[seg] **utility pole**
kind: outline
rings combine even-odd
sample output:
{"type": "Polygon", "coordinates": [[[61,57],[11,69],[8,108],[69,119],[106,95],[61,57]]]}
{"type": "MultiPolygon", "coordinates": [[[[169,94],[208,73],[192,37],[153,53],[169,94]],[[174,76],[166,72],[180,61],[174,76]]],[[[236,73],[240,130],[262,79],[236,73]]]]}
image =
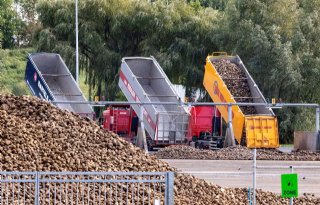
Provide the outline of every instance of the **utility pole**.
{"type": "Polygon", "coordinates": [[[79,86],[79,58],[78,51],[79,53],[78,48],[78,0],[75,0],[75,15],[76,21],[75,19],[76,25],[76,81],[79,86]]]}

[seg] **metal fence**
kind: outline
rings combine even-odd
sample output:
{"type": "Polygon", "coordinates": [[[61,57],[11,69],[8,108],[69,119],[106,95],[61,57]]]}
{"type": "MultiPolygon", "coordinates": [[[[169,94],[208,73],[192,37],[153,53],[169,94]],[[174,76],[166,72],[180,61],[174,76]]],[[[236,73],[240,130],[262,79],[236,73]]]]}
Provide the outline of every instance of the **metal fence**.
{"type": "MultiPolygon", "coordinates": [[[[197,105],[202,106],[225,106],[229,108],[233,106],[263,106],[267,108],[274,109],[279,109],[291,107],[311,108],[315,108],[315,112],[316,130],[320,130],[320,106],[319,104],[311,103],[247,103],[241,102],[237,103],[217,102],[161,102],[138,102],[130,101],[132,102],[122,101],[54,101],[50,103],[52,103],[56,105],[59,104],[89,104],[93,107],[104,107],[112,105],[137,105],[141,106],[156,105],[166,105],[189,106],[193,106],[197,105]]],[[[231,108],[227,111],[229,112],[229,116],[232,116],[231,112],[231,108]]],[[[81,114],[85,116],[85,113],[81,113],[81,114]]],[[[229,121],[232,123],[232,120],[229,121]]]]}
{"type": "Polygon", "coordinates": [[[76,205],[93,204],[118,204],[135,204],[152,205],[157,204],[170,205],[174,203],[174,198],[173,185],[174,177],[172,172],[139,172],[135,173],[119,172],[0,172],[0,205],[18,204],[36,204],[34,205],[47,204],[51,205],[60,204],[72,204],[76,205]]]}

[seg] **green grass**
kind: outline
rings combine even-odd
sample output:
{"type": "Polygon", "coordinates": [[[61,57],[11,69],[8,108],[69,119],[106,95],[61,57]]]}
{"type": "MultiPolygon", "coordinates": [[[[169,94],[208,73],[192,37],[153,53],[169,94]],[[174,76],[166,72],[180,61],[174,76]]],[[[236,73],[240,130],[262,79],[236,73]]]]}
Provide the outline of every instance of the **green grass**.
{"type": "Polygon", "coordinates": [[[25,49],[6,50],[0,49],[0,94],[8,94],[21,95],[30,94],[30,93],[24,81],[24,77],[27,55],[29,53],[33,52],[33,48],[23,48],[25,49]]]}
{"type": "MultiPolygon", "coordinates": [[[[26,64],[27,62],[27,57],[28,53],[32,53],[36,50],[32,48],[24,48],[22,49],[18,49],[8,50],[0,49],[0,94],[13,94],[18,96],[23,95],[32,95],[28,88],[24,80],[26,64]]],[[[80,88],[88,100],[88,85],[85,84],[85,73],[80,72],[80,88]]]]}
{"type": "Polygon", "coordinates": [[[80,84],[79,86],[82,92],[85,96],[88,101],[89,99],[89,85],[85,84],[85,75],[84,71],[80,71],[79,74],[79,80],[80,84]]]}
{"type": "Polygon", "coordinates": [[[292,144],[280,144],[281,147],[292,147],[294,145],[292,144]]]}

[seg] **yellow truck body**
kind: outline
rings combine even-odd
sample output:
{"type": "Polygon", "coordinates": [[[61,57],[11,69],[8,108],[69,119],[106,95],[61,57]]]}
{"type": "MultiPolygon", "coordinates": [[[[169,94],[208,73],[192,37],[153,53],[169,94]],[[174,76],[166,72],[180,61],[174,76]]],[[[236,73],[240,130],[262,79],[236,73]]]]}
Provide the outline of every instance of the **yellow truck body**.
{"type": "MultiPolygon", "coordinates": [[[[277,120],[272,110],[267,108],[264,106],[254,106],[258,114],[254,115],[244,115],[239,106],[232,106],[232,120],[234,136],[240,145],[242,136],[245,129],[247,147],[252,148],[274,148],[279,147],[279,140],[277,120]]],[[[266,103],[265,99],[242,62],[239,56],[229,56],[223,52],[221,53],[214,53],[214,55],[209,55],[206,60],[203,84],[208,93],[214,102],[232,103],[236,103],[236,101],[224,82],[222,78],[217,71],[212,61],[217,61],[224,59],[236,64],[246,75],[253,101],[257,103],[266,103]]],[[[218,110],[220,111],[221,115],[226,122],[228,121],[228,106],[217,106],[218,110]]]]}
{"type": "Polygon", "coordinates": [[[247,147],[252,148],[275,148],[279,147],[279,142],[278,129],[277,118],[273,116],[245,116],[245,124],[247,143],[247,147]]]}

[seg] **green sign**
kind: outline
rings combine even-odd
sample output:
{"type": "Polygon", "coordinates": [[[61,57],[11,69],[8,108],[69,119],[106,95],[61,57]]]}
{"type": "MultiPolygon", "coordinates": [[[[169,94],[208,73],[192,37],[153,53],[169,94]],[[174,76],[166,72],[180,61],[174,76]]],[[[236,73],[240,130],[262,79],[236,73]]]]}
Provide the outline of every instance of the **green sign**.
{"type": "Polygon", "coordinates": [[[282,197],[285,198],[298,197],[298,175],[296,174],[283,174],[281,175],[281,179],[282,197]]]}

